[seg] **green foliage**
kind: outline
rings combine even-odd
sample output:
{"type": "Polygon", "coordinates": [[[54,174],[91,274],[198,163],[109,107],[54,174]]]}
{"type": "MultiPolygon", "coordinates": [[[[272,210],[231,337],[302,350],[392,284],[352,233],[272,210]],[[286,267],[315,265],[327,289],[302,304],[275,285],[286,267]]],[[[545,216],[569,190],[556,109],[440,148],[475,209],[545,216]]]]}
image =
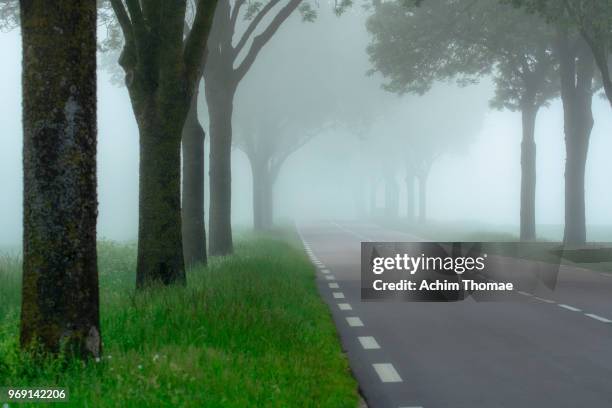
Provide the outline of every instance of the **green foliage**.
{"type": "MultiPolygon", "coordinates": [[[[61,357],[53,359],[19,351],[17,341],[19,298],[11,298],[0,314],[0,384],[16,386],[60,386],[69,388],[71,406],[114,407],[118,405],[134,407],[162,406],[209,407],[281,406],[286,407],[354,407],[357,401],[356,384],[349,372],[347,361],[340,348],[329,312],[317,293],[312,266],[302,252],[270,236],[251,236],[238,242],[235,256],[213,259],[209,267],[190,270],[187,287],[153,288],[143,293],[134,293],[135,247],[104,242],[99,245],[101,288],[102,332],[104,340],[104,355],[100,362],[71,361],[61,357]]],[[[0,295],[18,291],[16,260],[2,261],[0,295]]]]}
{"type": "Polygon", "coordinates": [[[502,1],[524,9],[529,12],[537,14],[543,17],[548,21],[572,33],[579,33],[589,46],[592,52],[600,72],[603,86],[610,103],[612,104],[612,77],[611,72],[612,60],[609,55],[612,48],[612,0],[502,0],[502,1]]]}
{"type": "Polygon", "coordinates": [[[19,4],[18,0],[0,0],[0,31],[7,31],[11,30],[19,25],[19,4]]]}
{"type": "Polygon", "coordinates": [[[374,72],[378,71],[388,80],[384,87],[389,91],[399,93],[411,92],[421,94],[427,92],[435,81],[454,79],[462,86],[476,82],[483,76],[492,75],[496,85],[496,95],[492,102],[493,108],[517,110],[529,99],[529,103],[541,106],[557,94],[557,87],[554,61],[552,57],[552,36],[550,28],[541,18],[489,0],[473,0],[468,2],[452,0],[428,0],[417,6],[412,2],[400,1],[382,3],[375,7],[375,12],[368,22],[368,28],[373,38],[368,49],[374,72]]]}

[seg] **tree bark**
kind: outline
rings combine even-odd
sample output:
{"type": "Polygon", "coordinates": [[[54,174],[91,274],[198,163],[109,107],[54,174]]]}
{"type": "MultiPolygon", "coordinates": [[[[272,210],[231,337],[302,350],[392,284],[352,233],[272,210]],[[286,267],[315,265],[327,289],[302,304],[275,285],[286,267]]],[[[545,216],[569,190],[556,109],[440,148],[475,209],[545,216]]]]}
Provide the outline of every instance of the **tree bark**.
{"type": "Polygon", "coordinates": [[[520,219],[520,237],[521,241],[532,241],[536,239],[535,204],[536,200],[536,156],[535,127],[538,109],[534,104],[530,103],[522,107],[522,126],[521,161],[521,196],[520,219]]]}
{"type": "Polygon", "coordinates": [[[155,3],[136,1],[109,0],[123,34],[124,44],[119,62],[125,72],[125,82],[139,129],[140,149],[140,179],[137,287],[141,288],[158,283],[167,284],[185,282],[184,259],[182,239],[180,182],[181,168],[180,154],[182,132],[186,117],[206,59],[207,44],[217,0],[201,0],[195,6],[191,27],[187,31],[185,21],[188,6],[185,1],[155,3]]]}
{"type": "Polygon", "coordinates": [[[186,283],[185,273],[182,240],[180,193],[181,145],[181,133],[185,117],[169,110],[162,110],[153,103],[150,109],[139,115],[138,120],[140,131],[140,177],[137,287],[140,288],[159,283],[167,285],[175,283],[186,283]]]}
{"type": "Polygon", "coordinates": [[[428,174],[423,173],[418,176],[419,190],[419,221],[421,224],[425,224],[427,220],[427,182],[428,174]]]}
{"type": "Polygon", "coordinates": [[[204,209],[204,180],[205,176],[204,149],[205,133],[198,119],[197,109],[198,103],[198,88],[196,88],[186,120],[183,128],[182,141],[183,160],[182,225],[184,259],[187,267],[192,267],[199,264],[207,265],[206,240],[204,209]]]}
{"type": "Polygon", "coordinates": [[[205,86],[210,119],[210,198],[209,221],[210,235],[209,250],[212,255],[225,255],[233,253],[233,246],[231,222],[231,164],[232,130],[233,100],[235,92],[235,87],[229,86],[224,87],[222,82],[216,82],[217,76],[209,73],[206,77],[205,86]]]}
{"type": "Polygon", "coordinates": [[[20,339],[22,347],[26,348],[34,343],[55,354],[64,345],[67,352],[82,357],[99,357],[101,352],[96,236],[97,202],[96,159],[97,130],[96,117],[96,1],[84,0],[50,2],[43,0],[21,0],[20,5],[23,48],[24,216],[22,305],[20,339]]]}
{"type": "Polygon", "coordinates": [[[572,245],[583,245],[586,241],[585,184],[585,173],[589,141],[594,122],[592,111],[593,83],[595,67],[593,56],[586,44],[580,40],[574,50],[571,46],[566,29],[560,27],[558,35],[558,55],[560,64],[562,100],[563,104],[566,152],[565,179],[565,224],[564,243],[572,245]]]}

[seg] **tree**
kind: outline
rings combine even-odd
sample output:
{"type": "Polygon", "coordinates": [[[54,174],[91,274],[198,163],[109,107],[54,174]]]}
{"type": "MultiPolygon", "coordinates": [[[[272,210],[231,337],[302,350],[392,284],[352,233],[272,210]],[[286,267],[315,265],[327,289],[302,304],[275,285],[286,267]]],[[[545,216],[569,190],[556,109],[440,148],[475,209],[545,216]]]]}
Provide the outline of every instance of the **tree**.
{"type": "Polygon", "coordinates": [[[217,255],[230,254],[233,250],[231,226],[231,169],[232,119],[234,99],[239,84],[251,68],[259,53],[293,12],[300,7],[305,19],[314,19],[314,14],[308,3],[298,0],[289,0],[283,5],[280,0],[256,1],[236,0],[231,5],[229,0],[224,0],[219,3],[208,45],[210,52],[209,62],[204,72],[205,91],[210,121],[210,203],[209,216],[210,238],[210,253],[217,255]],[[235,38],[239,22],[242,16],[247,20],[246,28],[235,38]]]}
{"type": "Polygon", "coordinates": [[[181,166],[181,142],[182,132],[203,67],[207,42],[216,5],[216,0],[197,0],[191,27],[186,34],[187,0],[166,1],[142,0],[110,0],[123,35],[124,43],[119,62],[125,72],[125,80],[138,126],[140,142],[139,222],[138,243],[137,286],[141,288],[156,282],[167,284],[185,281],[184,260],[182,237],[180,182],[181,166]]]}
{"type": "MultiPolygon", "coordinates": [[[[461,153],[467,149],[479,131],[487,110],[485,86],[476,86],[464,88],[442,83],[433,84],[429,92],[421,96],[407,96],[394,110],[390,110],[385,117],[373,126],[369,150],[378,160],[382,168],[405,165],[408,219],[414,215],[414,207],[418,208],[418,221],[424,224],[427,220],[427,199],[430,173],[437,160],[445,155],[461,153]],[[419,183],[416,189],[415,182],[419,183]]],[[[393,172],[393,184],[397,183],[396,178],[398,172],[393,172]]],[[[389,189],[398,189],[396,185],[389,189]]],[[[396,210],[393,215],[398,215],[396,210]]]]}
{"type": "Polygon", "coordinates": [[[288,106],[289,110],[293,110],[298,117],[288,115],[287,108],[283,111],[284,99],[275,99],[277,109],[272,108],[268,105],[261,104],[252,112],[240,116],[240,131],[236,133],[235,145],[245,153],[251,166],[253,182],[253,218],[255,230],[267,230],[273,226],[274,212],[274,186],[283,165],[289,157],[307,143],[314,137],[324,131],[326,126],[326,121],[306,123],[304,111],[293,106],[288,106]]]}
{"type": "Polygon", "coordinates": [[[316,132],[292,127],[289,123],[278,118],[267,117],[244,125],[241,132],[237,133],[235,143],[246,155],[251,166],[253,182],[253,218],[255,230],[264,230],[269,229],[273,226],[274,186],[282,166],[292,153],[298,150],[317,134],[316,132]]]}
{"type": "Polygon", "coordinates": [[[585,179],[585,173],[589,142],[594,123],[592,108],[592,101],[594,90],[593,82],[595,71],[595,66],[592,53],[582,38],[578,37],[572,39],[566,28],[558,27],[558,56],[560,64],[561,80],[561,89],[564,112],[564,118],[566,153],[565,178],[565,224],[564,243],[579,245],[586,243],[585,179]]]}
{"type": "MultiPolygon", "coordinates": [[[[594,123],[592,108],[592,100],[596,87],[594,82],[596,70],[594,53],[603,51],[596,46],[594,50],[588,39],[589,29],[582,25],[576,25],[576,21],[587,21],[585,16],[590,16],[591,21],[599,20],[592,13],[597,10],[603,13],[603,20],[607,22],[610,9],[600,9],[601,3],[596,0],[590,6],[581,1],[573,3],[542,0],[510,0],[516,5],[521,6],[530,11],[536,11],[555,26],[556,38],[554,53],[559,65],[561,88],[561,96],[563,105],[566,153],[565,178],[565,227],[564,240],[566,244],[579,245],[586,243],[585,178],[585,172],[590,136],[594,123]]],[[[592,27],[595,31],[609,32],[609,26],[602,24],[599,28],[592,27]]],[[[600,48],[607,49],[609,44],[602,33],[600,48]]],[[[606,83],[607,69],[607,65],[600,67],[606,83]]]]}
{"type": "Polygon", "coordinates": [[[545,0],[507,0],[515,5],[525,7],[531,11],[537,11],[550,21],[571,27],[579,33],[588,45],[594,57],[595,62],[601,74],[602,84],[608,100],[612,106],[612,85],[610,52],[612,45],[612,0],[565,0],[561,1],[545,0]]]}
{"type": "Polygon", "coordinates": [[[96,121],[96,2],[92,0],[66,0],[51,2],[44,0],[20,0],[23,49],[24,209],[23,278],[21,328],[21,343],[24,348],[36,343],[51,352],[58,352],[63,347],[80,357],[99,357],[101,349],[96,241],[97,197],[96,161],[97,126],[96,121]]]}
{"type": "Polygon", "coordinates": [[[183,169],[182,212],[182,229],[185,263],[188,267],[207,264],[206,237],[204,211],[204,177],[205,169],[204,152],[205,132],[198,118],[198,107],[199,85],[196,85],[190,108],[183,128],[182,137],[183,169]]]}
{"type": "Polygon", "coordinates": [[[372,42],[368,49],[375,70],[380,72],[390,80],[385,86],[389,91],[400,93],[411,92],[421,94],[427,91],[433,82],[454,78],[461,84],[469,84],[479,81],[481,76],[492,75],[496,86],[496,94],[490,105],[495,108],[522,112],[523,134],[521,146],[521,194],[520,235],[522,240],[534,240],[536,235],[535,221],[536,165],[535,125],[538,111],[559,92],[555,74],[556,66],[552,53],[554,36],[549,26],[540,18],[487,0],[476,0],[468,2],[458,2],[450,0],[427,0],[417,7],[395,2],[379,4],[368,23],[368,28],[372,35],[372,42]]]}

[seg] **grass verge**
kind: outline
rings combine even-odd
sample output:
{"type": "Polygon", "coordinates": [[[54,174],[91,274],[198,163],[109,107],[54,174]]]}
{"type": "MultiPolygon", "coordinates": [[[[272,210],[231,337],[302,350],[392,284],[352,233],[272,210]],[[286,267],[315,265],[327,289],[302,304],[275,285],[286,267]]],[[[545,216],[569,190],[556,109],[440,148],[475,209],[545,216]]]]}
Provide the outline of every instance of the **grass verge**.
{"type": "MultiPolygon", "coordinates": [[[[483,251],[493,254],[581,268],[599,272],[612,273],[612,242],[591,242],[577,247],[565,246],[557,239],[549,239],[545,237],[554,236],[555,226],[537,226],[549,233],[535,242],[521,243],[517,235],[507,230],[496,230],[494,226],[488,226],[484,224],[471,225],[464,223],[452,223],[430,222],[423,224],[415,223],[411,224],[403,220],[397,221],[391,221],[377,218],[376,222],[382,226],[392,229],[413,234],[418,237],[432,242],[484,242],[483,251]]],[[[605,226],[592,227],[594,231],[592,236],[610,241],[610,228],[605,226]]]]}
{"type": "Polygon", "coordinates": [[[19,286],[20,261],[9,256],[0,260],[0,386],[25,387],[64,387],[69,390],[70,402],[61,406],[90,407],[343,407],[356,407],[358,397],[356,383],[350,373],[347,360],[341,350],[330,314],[317,293],[313,268],[302,251],[287,242],[295,239],[290,233],[281,238],[270,235],[246,235],[237,242],[235,256],[213,259],[208,268],[197,268],[189,271],[187,287],[154,288],[141,293],[134,293],[135,248],[106,242],[99,245],[102,333],[104,340],[104,357],[98,362],[60,361],[54,358],[40,364],[18,349],[19,286]]]}

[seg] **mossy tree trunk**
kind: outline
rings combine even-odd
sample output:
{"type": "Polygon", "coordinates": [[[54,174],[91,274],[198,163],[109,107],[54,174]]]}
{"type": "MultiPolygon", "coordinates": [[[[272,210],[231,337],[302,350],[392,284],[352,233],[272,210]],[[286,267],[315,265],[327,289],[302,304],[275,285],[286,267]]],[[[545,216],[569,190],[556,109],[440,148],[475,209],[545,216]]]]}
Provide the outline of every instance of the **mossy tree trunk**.
{"type": "Polygon", "coordinates": [[[182,238],[180,180],[181,163],[180,158],[182,131],[204,64],[206,46],[217,1],[213,0],[198,0],[192,26],[185,34],[187,0],[160,2],[126,0],[110,0],[124,36],[125,44],[119,61],[126,74],[125,80],[139,129],[140,147],[140,179],[137,287],[142,288],[156,283],[167,284],[185,282],[184,260],[182,238]]]}
{"type": "Polygon", "coordinates": [[[96,0],[21,0],[20,4],[23,50],[24,210],[22,311],[21,318],[21,345],[26,348],[34,342],[51,352],[58,352],[62,346],[79,357],[99,357],[101,349],[96,241],[97,199],[96,162],[97,127],[96,120],[96,0]]]}
{"type": "Polygon", "coordinates": [[[198,119],[197,109],[198,105],[198,88],[192,98],[191,106],[184,125],[182,139],[183,163],[182,219],[183,242],[185,263],[188,267],[207,264],[206,239],[204,212],[204,186],[205,174],[204,149],[205,133],[198,119]]]}
{"type": "Polygon", "coordinates": [[[180,181],[181,158],[180,154],[182,125],[184,118],[183,113],[159,109],[154,103],[137,117],[140,134],[139,220],[137,270],[137,286],[141,288],[154,283],[169,284],[185,282],[185,273],[182,243],[180,181]]]}

